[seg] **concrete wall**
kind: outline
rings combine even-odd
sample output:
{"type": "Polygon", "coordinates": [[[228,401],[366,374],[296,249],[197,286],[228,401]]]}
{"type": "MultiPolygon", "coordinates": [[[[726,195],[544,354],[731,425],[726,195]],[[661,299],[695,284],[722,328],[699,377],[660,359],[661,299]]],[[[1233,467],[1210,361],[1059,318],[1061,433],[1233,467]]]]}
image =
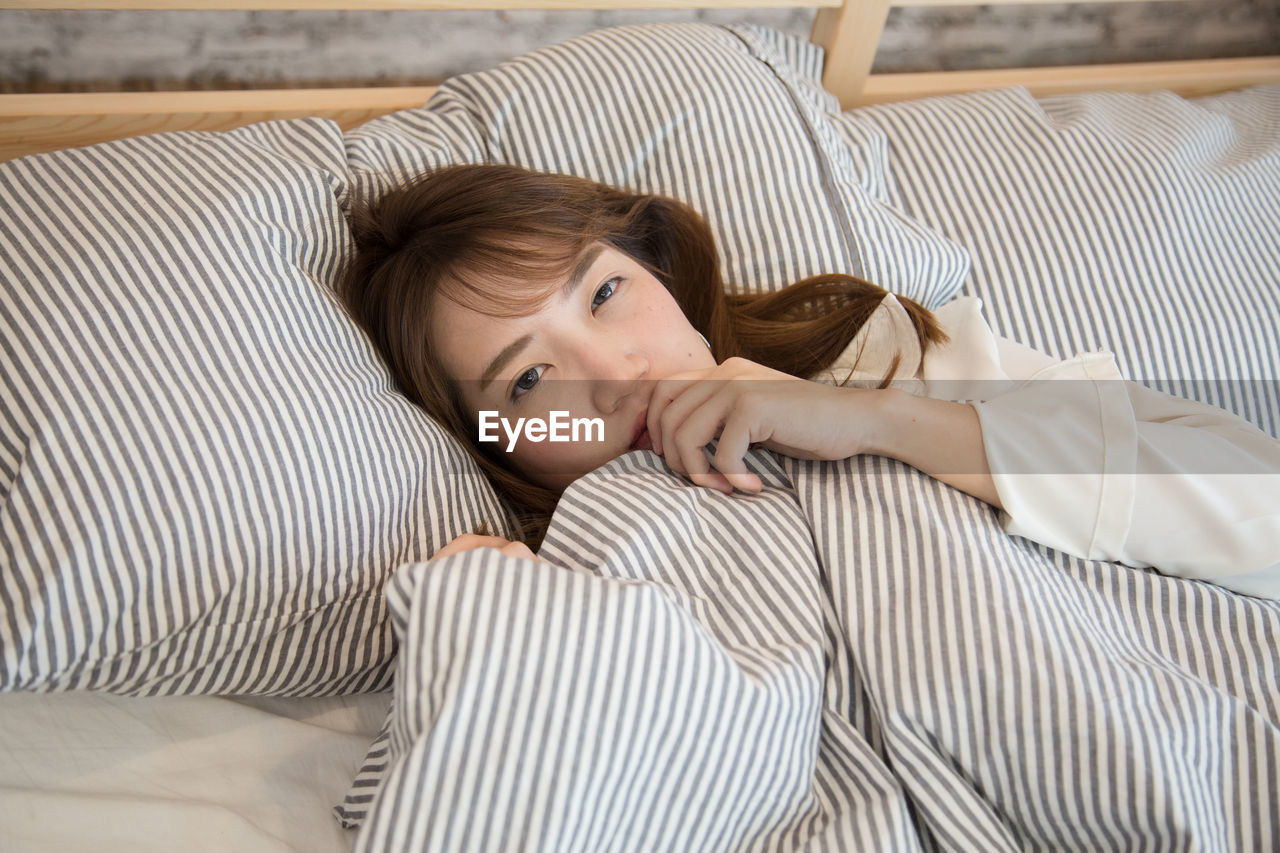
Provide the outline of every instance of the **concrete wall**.
{"type": "MultiPolygon", "coordinates": [[[[0,91],[45,91],[65,89],[161,88],[435,82],[451,74],[488,67],[517,54],[602,26],[657,20],[752,21],[807,36],[813,16],[812,10],[776,10],[695,12],[101,12],[0,10],[0,91]]],[[[1180,2],[993,7],[989,6],[893,9],[876,62],[877,71],[904,71],[1259,55],[1280,51],[1280,2],[1276,0],[1188,0],[1180,2]]]]}

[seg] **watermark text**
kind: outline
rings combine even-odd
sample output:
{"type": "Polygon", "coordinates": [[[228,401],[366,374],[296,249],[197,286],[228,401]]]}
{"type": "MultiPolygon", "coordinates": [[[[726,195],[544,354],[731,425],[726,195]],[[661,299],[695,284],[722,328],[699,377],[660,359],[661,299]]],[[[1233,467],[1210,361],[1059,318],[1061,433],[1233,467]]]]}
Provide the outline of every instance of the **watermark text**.
{"type": "Polygon", "coordinates": [[[495,443],[500,441],[499,427],[507,439],[506,452],[512,453],[521,434],[527,441],[538,443],[543,441],[558,442],[604,441],[604,423],[602,418],[570,418],[568,411],[552,410],[549,414],[549,419],[518,417],[514,423],[493,410],[480,410],[478,420],[478,440],[483,443],[495,443]]]}

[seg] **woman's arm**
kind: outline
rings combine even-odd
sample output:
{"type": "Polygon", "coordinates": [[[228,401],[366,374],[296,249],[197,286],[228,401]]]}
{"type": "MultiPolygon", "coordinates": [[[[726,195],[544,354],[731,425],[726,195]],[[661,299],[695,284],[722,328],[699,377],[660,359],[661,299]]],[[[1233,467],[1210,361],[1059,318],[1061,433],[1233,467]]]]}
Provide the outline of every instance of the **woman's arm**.
{"type": "Polygon", "coordinates": [[[834,460],[869,453],[897,459],[998,508],[1002,507],[987,461],[980,424],[974,408],[964,404],[916,396],[892,389],[861,389],[841,387],[791,377],[742,359],[730,359],[718,367],[659,382],[651,399],[648,424],[655,451],[664,456],[671,467],[701,485],[730,492],[735,488],[750,492],[760,490],[759,479],[746,471],[742,458],[754,443],[795,458],[834,460]],[[716,436],[720,440],[714,459],[708,462],[702,448],[716,436]]]}
{"type": "Polygon", "coordinates": [[[1055,364],[1014,389],[974,406],[897,391],[843,388],[785,376],[737,358],[711,370],[657,383],[649,414],[650,435],[671,466],[700,485],[726,490],[760,491],[760,481],[745,469],[743,458],[753,443],[801,459],[838,459],[868,452],[898,459],[1001,510],[1003,527],[1010,532],[1076,556],[1159,568],[1164,573],[1204,579],[1246,594],[1280,598],[1280,442],[1222,409],[1162,394],[1122,379],[1110,353],[1092,353],[1055,364]],[[715,457],[709,461],[701,449],[719,434],[715,457]]]}
{"type": "Polygon", "coordinates": [[[885,389],[874,391],[850,391],[854,394],[875,396],[851,402],[854,406],[872,412],[867,443],[861,452],[894,458],[979,499],[999,509],[1003,508],[988,464],[979,417],[974,408],[966,404],[912,395],[901,391],[885,389]]]}

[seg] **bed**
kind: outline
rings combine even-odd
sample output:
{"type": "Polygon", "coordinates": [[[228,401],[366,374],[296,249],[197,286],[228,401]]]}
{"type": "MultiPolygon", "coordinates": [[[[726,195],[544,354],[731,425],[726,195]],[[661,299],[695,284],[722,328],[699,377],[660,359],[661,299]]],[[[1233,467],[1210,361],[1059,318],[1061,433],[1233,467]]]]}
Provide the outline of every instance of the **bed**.
{"type": "MultiPolygon", "coordinates": [[[[483,551],[424,561],[458,533],[507,523],[502,507],[464,451],[402,397],[331,291],[350,248],[344,211],[403,176],[452,162],[513,162],[678,196],[704,212],[718,234],[727,282],[758,291],[832,269],[858,273],[936,309],[961,295],[977,296],[996,331],[1057,356],[1109,348],[1128,377],[1231,410],[1275,436],[1280,422],[1280,58],[905,76],[868,73],[889,2],[825,3],[809,42],[759,27],[662,24],[599,31],[427,89],[0,96],[0,377],[0,850],[802,849],[1272,849],[1280,836],[1280,605],[1197,581],[1066,555],[1004,533],[990,508],[893,461],[872,456],[824,466],[755,453],[750,463],[770,488],[751,501],[691,488],[645,452],[628,454],[573,485],[556,514],[537,564],[483,551]]],[[[76,8],[153,8],[144,4],[89,0],[76,8]]]]}

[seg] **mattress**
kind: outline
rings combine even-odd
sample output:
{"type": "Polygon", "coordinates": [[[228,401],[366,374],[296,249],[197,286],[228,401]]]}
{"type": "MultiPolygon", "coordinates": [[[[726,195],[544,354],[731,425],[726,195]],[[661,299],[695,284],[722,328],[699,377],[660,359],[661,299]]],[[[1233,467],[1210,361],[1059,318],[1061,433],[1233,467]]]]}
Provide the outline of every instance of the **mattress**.
{"type": "Polygon", "coordinates": [[[342,829],[329,812],[341,800],[385,716],[390,701],[387,693],[307,699],[183,696],[135,698],[82,692],[62,694],[0,694],[0,846],[7,851],[99,850],[104,851],[343,851],[351,849],[355,834],[342,829]]]}

